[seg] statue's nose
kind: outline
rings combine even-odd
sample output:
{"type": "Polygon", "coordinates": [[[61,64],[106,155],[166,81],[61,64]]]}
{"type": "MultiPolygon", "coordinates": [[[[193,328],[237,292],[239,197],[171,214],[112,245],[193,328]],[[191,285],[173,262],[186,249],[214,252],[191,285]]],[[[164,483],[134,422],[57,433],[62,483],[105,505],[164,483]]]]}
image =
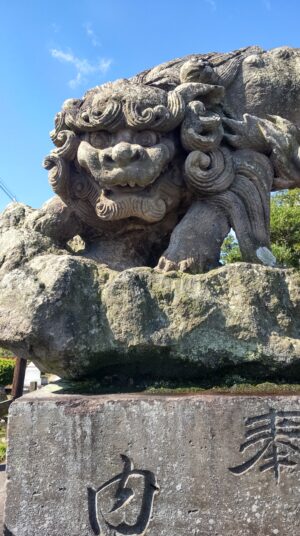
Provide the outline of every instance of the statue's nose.
{"type": "Polygon", "coordinates": [[[115,162],[125,164],[130,163],[130,162],[138,159],[140,155],[140,152],[138,147],[126,142],[119,142],[112,150],[112,158],[115,162]]]}

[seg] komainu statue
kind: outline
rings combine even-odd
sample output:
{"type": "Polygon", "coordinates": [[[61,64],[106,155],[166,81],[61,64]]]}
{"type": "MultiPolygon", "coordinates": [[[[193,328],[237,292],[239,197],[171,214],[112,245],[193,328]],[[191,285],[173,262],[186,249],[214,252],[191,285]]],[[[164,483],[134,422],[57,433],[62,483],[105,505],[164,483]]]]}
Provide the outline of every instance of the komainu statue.
{"type": "Polygon", "coordinates": [[[300,368],[299,272],[274,267],[276,261],[270,250],[269,205],[272,190],[300,187],[300,49],[279,48],[266,52],[255,46],[226,54],[193,55],[172,61],[143,72],[128,80],[119,80],[93,88],[80,99],[67,100],[56,117],[51,137],[56,147],[44,161],[56,196],[38,210],[19,203],[10,204],[0,216],[0,344],[20,357],[32,360],[41,369],[67,379],[79,380],[89,378],[130,385],[164,378],[173,380],[215,378],[215,374],[257,378],[294,379],[300,368]],[[232,228],[237,236],[244,262],[229,264],[207,273],[211,269],[219,266],[221,245],[232,228]]]}
{"type": "Polygon", "coordinates": [[[269,225],[269,203],[271,190],[300,187],[300,50],[283,47],[266,52],[256,46],[228,53],[197,54],[174,60],[143,72],[130,79],[123,79],[92,88],[80,99],[68,99],[56,117],[51,137],[56,147],[45,160],[53,190],[59,196],[47,204],[43,214],[36,222],[47,236],[66,242],[76,235],[80,235],[85,243],[84,255],[117,270],[138,266],[152,266],[164,271],[177,270],[193,273],[204,272],[219,265],[221,244],[231,228],[235,231],[244,261],[273,265],[276,261],[270,250],[269,225]]]}

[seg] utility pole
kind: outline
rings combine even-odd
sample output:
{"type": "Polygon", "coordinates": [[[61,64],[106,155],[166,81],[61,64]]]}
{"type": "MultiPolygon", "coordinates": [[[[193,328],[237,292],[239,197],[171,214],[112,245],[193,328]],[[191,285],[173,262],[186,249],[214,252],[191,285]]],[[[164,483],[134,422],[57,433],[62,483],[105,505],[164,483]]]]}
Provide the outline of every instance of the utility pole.
{"type": "Polygon", "coordinates": [[[27,361],[28,360],[17,357],[13,376],[13,382],[11,395],[13,400],[22,396],[23,394],[24,382],[27,363],[27,361]]]}
{"type": "Polygon", "coordinates": [[[8,188],[2,179],[0,177],[0,189],[8,196],[11,201],[15,202],[17,201],[16,197],[8,188]]]}

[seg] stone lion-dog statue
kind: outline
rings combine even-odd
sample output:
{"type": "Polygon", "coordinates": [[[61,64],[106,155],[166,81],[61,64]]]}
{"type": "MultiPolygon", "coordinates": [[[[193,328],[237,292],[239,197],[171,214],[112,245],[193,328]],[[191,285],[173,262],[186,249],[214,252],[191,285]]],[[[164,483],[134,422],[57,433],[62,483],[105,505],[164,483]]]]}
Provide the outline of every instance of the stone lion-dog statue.
{"type": "Polygon", "coordinates": [[[67,100],[55,119],[55,128],[50,134],[56,148],[44,159],[52,188],[58,196],[46,203],[35,225],[62,244],[79,235],[85,243],[84,255],[117,270],[140,266],[150,266],[165,271],[177,270],[198,274],[220,265],[220,248],[231,228],[235,232],[244,261],[274,266],[276,261],[270,250],[269,214],[270,191],[300,187],[300,50],[285,47],[264,51],[258,47],[250,47],[230,53],[197,54],[174,60],[143,72],[129,79],[123,79],[97,86],[86,93],[83,98],[67,100]]]}

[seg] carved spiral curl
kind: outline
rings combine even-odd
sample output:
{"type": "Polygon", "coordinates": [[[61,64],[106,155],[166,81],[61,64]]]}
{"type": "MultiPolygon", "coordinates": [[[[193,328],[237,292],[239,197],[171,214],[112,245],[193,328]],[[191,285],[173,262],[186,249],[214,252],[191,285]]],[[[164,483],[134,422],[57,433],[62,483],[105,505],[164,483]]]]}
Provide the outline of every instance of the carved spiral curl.
{"type": "Polygon", "coordinates": [[[117,129],[122,123],[122,106],[120,102],[112,100],[107,105],[104,110],[98,109],[92,111],[89,117],[89,121],[94,125],[103,129],[117,129]]]}
{"type": "Polygon", "coordinates": [[[55,193],[61,197],[64,201],[68,202],[69,198],[69,185],[70,167],[68,161],[53,153],[46,157],[43,163],[44,167],[49,171],[48,176],[49,182],[51,186],[55,193]]]}
{"type": "Polygon", "coordinates": [[[67,130],[68,126],[66,122],[66,115],[67,111],[71,111],[79,108],[82,102],[82,99],[71,99],[66,100],[63,104],[62,111],[57,113],[55,117],[54,124],[54,129],[50,132],[50,136],[53,142],[57,147],[61,147],[64,143],[64,140],[61,139],[59,135],[62,131],[67,130]]]}
{"type": "Polygon", "coordinates": [[[169,131],[177,127],[181,122],[184,116],[185,110],[185,104],[184,100],[180,94],[174,91],[172,91],[167,94],[167,104],[160,104],[142,109],[140,104],[131,99],[126,100],[123,106],[124,123],[135,129],[148,128],[162,132],[169,131]]]}
{"type": "Polygon", "coordinates": [[[115,131],[127,125],[133,128],[139,129],[144,128],[151,128],[162,132],[171,130],[180,124],[184,116],[185,110],[185,103],[183,97],[177,92],[174,91],[167,94],[167,105],[160,104],[141,109],[141,104],[132,99],[118,100],[113,98],[107,102],[97,101],[90,104],[90,106],[83,109],[75,103],[73,107],[70,105],[65,112],[64,123],[71,129],[75,131],[87,131],[106,130],[115,131]]]}
{"type": "Polygon", "coordinates": [[[65,128],[65,114],[62,110],[62,112],[58,112],[55,117],[54,124],[54,128],[50,133],[50,137],[54,144],[58,147],[60,147],[61,143],[61,142],[58,138],[59,133],[65,128]]]}
{"type": "Polygon", "coordinates": [[[183,122],[181,128],[181,140],[184,147],[187,151],[197,150],[204,151],[211,151],[220,145],[224,132],[220,115],[206,110],[202,103],[198,101],[194,101],[188,104],[183,122]]]}
{"type": "Polygon", "coordinates": [[[73,160],[76,155],[78,146],[80,142],[79,136],[76,135],[73,131],[67,130],[62,130],[57,134],[56,138],[56,142],[57,148],[52,153],[67,160],[73,160]]]}
{"type": "Polygon", "coordinates": [[[166,107],[162,105],[158,105],[152,108],[149,107],[143,110],[139,110],[139,106],[136,102],[128,101],[124,108],[124,113],[126,120],[127,124],[131,127],[136,128],[144,128],[146,127],[151,128],[155,127],[158,128],[162,123],[166,123],[170,117],[170,112],[166,107]]]}
{"type": "Polygon", "coordinates": [[[173,92],[168,93],[168,106],[158,105],[152,108],[147,108],[139,112],[137,103],[131,101],[127,102],[124,109],[124,114],[128,125],[134,128],[150,128],[161,131],[168,131],[173,129],[180,124],[183,118],[185,110],[185,104],[183,99],[179,93],[173,92]]]}
{"type": "Polygon", "coordinates": [[[224,191],[230,187],[234,179],[234,169],[233,162],[230,151],[227,149],[222,147],[206,154],[201,151],[192,151],[185,160],[185,169],[186,181],[189,186],[200,195],[213,195],[224,191]]]}
{"type": "Polygon", "coordinates": [[[106,130],[104,129],[116,130],[122,126],[123,122],[122,104],[114,99],[108,102],[103,110],[97,107],[92,109],[79,110],[77,109],[71,110],[66,114],[65,121],[68,127],[75,130],[86,131],[106,130]]]}

